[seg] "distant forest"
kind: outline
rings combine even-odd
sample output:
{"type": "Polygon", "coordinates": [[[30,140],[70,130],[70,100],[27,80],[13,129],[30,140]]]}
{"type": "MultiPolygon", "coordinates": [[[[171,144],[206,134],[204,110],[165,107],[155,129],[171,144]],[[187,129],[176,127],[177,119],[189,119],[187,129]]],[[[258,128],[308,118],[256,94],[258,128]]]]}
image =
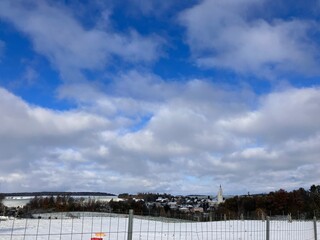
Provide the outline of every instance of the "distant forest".
{"type": "Polygon", "coordinates": [[[47,192],[43,191],[41,192],[23,192],[5,193],[0,193],[0,196],[5,197],[25,196],[59,196],[57,195],[63,196],[61,195],[70,196],[117,196],[114,194],[102,192],[51,192],[53,191],[47,192]]]}
{"type": "Polygon", "coordinates": [[[232,198],[226,200],[225,203],[219,205],[218,211],[222,213],[230,215],[232,217],[237,217],[242,214],[247,215],[255,216],[266,215],[264,216],[286,215],[291,214],[292,217],[299,218],[311,218],[314,216],[320,216],[320,185],[312,185],[308,191],[302,188],[288,192],[282,189],[277,191],[266,194],[251,195],[243,196],[236,196],[232,198]]]}

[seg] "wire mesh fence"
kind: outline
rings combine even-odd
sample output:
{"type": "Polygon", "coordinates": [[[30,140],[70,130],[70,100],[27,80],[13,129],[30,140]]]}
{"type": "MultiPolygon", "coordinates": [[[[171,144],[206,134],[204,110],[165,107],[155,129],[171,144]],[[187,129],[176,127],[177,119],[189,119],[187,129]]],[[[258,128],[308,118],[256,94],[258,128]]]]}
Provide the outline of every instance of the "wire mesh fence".
{"type": "Polygon", "coordinates": [[[240,240],[303,240],[320,239],[317,235],[319,232],[319,224],[314,220],[234,220],[212,221],[195,221],[160,217],[144,216],[135,215],[132,217],[128,214],[96,213],[87,212],[83,213],[72,213],[51,213],[34,215],[34,218],[27,219],[19,219],[13,218],[0,221],[0,240],[7,240],[70,240],[129,240],[133,239],[142,240],[225,240],[233,239],[240,240]]]}

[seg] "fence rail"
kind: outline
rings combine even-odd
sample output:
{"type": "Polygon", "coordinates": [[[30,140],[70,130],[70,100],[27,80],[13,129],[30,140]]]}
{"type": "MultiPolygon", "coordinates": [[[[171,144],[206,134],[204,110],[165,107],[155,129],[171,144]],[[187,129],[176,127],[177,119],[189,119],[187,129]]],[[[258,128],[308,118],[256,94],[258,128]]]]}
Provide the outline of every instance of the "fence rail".
{"type": "Polygon", "coordinates": [[[0,240],[7,240],[91,240],[183,240],[227,240],[231,239],[236,240],[315,240],[320,239],[318,235],[320,225],[315,218],[312,220],[272,220],[268,218],[265,220],[234,220],[212,221],[201,222],[155,217],[136,216],[131,212],[127,214],[97,213],[52,213],[36,215],[31,219],[20,219],[12,218],[5,221],[0,221],[0,240]]]}

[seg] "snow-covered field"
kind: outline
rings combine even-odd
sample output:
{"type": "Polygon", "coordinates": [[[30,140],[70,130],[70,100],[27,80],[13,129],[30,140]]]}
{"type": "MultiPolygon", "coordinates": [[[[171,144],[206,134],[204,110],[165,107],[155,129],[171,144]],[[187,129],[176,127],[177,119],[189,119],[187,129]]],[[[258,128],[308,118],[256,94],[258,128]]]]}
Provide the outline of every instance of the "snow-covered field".
{"type": "MultiPolygon", "coordinates": [[[[51,219],[12,219],[0,222],[0,239],[3,240],[22,240],[49,239],[56,240],[60,239],[67,240],[73,239],[84,240],[90,239],[101,234],[104,240],[127,240],[128,218],[123,215],[113,215],[109,216],[91,216],[87,215],[79,218],[57,218],[51,215],[51,219]]],[[[133,239],[142,240],[186,240],[190,239],[203,240],[224,240],[228,239],[245,240],[259,240],[266,239],[266,221],[229,221],[207,222],[185,222],[159,221],[155,219],[147,218],[140,218],[135,216],[133,223],[133,239]]],[[[302,239],[305,240],[314,239],[314,226],[312,221],[295,221],[291,222],[285,221],[270,221],[270,239],[298,240],[302,239]]],[[[318,232],[320,223],[318,223],[318,232]]]]}

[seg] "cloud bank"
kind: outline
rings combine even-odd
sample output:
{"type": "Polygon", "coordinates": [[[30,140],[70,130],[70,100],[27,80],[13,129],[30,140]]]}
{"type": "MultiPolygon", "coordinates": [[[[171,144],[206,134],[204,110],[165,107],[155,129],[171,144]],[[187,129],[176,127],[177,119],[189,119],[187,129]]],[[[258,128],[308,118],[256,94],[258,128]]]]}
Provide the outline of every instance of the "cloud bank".
{"type": "MultiPolygon", "coordinates": [[[[1,85],[0,90],[0,157],[0,173],[1,191],[37,191],[46,190],[128,192],[168,192],[176,194],[215,194],[220,183],[228,193],[265,192],[285,187],[289,188],[308,187],[316,182],[320,173],[318,159],[320,152],[320,89],[318,84],[294,85],[290,77],[297,75],[306,78],[319,75],[318,43],[315,39],[318,23],[315,19],[273,17],[260,13],[271,1],[240,0],[236,1],[203,0],[176,13],[175,21],[169,27],[182,34],[171,37],[156,31],[141,31],[141,22],[133,27],[125,19],[128,15],[114,16],[113,7],[103,6],[98,15],[86,21],[77,14],[77,10],[86,11],[82,4],[66,5],[61,2],[45,1],[0,1],[0,18],[22,39],[31,42],[33,56],[40,56],[50,70],[44,74],[38,69],[38,64],[24,65],[22,74],[33,90],[40,79],[53,88],[55,101],[70,101],[72,107],[44,107],[41,101],[31,104],[27,97],[1,85]],[[250,84],[252,75],[255,81],[279,82],[285,79],[288,83],[278,91],[276,87],[260,92],[256,91],[250,84]],[[179,67],[183,61],[185,75],[181,77],[164,77],[166,70],[182,71],[179,67]],[[229,77],[230,70],[235,76],[236,81],[224,82],[229,77]],[[177,59],[172,60],[174,52],[178,54],[177,59]],[[175,41],[184,42],[172,47],[175,41]],[[55,78],[56,83],[48,82],[55,78]],[[49,74],[52,70],[57,76],[49,74]]],[[[169,9],[173,12],[176,3],[168,4],[154,1],[142,6],[139,0],[130,3],[141,9],[144,20],[159,21],[157,26],[168,23],[168,19],[160,21],[162,15],[154,12],[158,5],[160,12],[169,9]]],[[[5,60],[12,59],[2,50],[11,44],[0,40],[0,57],[5,60]]],[[[29,62],[21,55],[19,64],[29,62]]]]}
{"type": "MultiPolygon", "coordinates": [[[[219,182],[231,189],[237,183],[239,193],[252,189],[263,191],[280,187],[285,183],[288,187],[307,186],[317,179],[318,159],[320,144],[320,130],[319,126],[320,114],[320,88],[292,89],[256,97],[252,92],[244,89],[240,92],[232,91],[212,84],[204,80],[190,80],[189,82],[172,87],[164,100],[156,96],[152,105],[148,98],[134,99],[122,96],[101,96],[94,101],[103,101],[116,109],[121,109],[121,104],[135,106],[145,105],[149,107],[137,108],[132,115],[121,116],[116,112],[105,114],[103,110],[104,105],[96,104],[94,108],[88,106],[76,110],[59,112],[32,106],[1,88],[1,110],[3,114],[0,131],[2,138],[7,140],[1,146],[1,179],[8,187],[22,190],[47,188],[72,190],[79,189],[107,189],[116,192],[130,188],[137,191],[173,191],[180,188],[181,193],[198,192],[209,187],[212,182],[219,182]],[[257,100],[259,104],[254,110],[248,103],[248,98],[257,100]],[[193,178],[204,181],[202,188],[193,178]],[[149,115],[148,119],[142,118],[143,114],[149,115]]],[[[146,88],[153,88],[149,84],[151,76],[140,76],[145,82],[146,88]]],[[[163,89],[169,88],[167,82],[157,83],[163,89]]],[[[116,82],[121,86],[121,79],[116,82]]]]}

